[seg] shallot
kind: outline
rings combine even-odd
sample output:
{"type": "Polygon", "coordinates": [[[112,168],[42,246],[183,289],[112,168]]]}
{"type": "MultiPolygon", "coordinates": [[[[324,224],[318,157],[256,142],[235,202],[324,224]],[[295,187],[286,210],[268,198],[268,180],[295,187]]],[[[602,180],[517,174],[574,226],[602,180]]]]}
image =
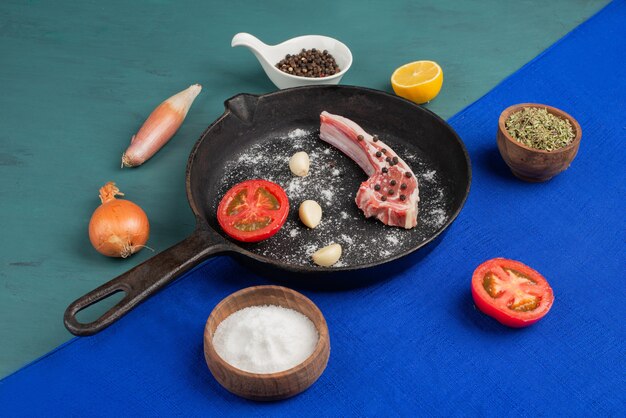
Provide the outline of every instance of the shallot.
{"type": "Polygon", "coordinates": [[[134,167],[142,164],[151,157],[170,140],[182,124],[192,104],[202,88],[200,84],[195,84],[184,90],[178,93],[161,103],[150,115],[144,123],[136,135],[132,137],[130,145],[122,156],[122,167],[134,167]]]}
{"type": "Polygon", "coordinates": [[[146,214],[139,206],[128,200],[116,199],[115,195],[123,195],[116,186],[114,182],[109,182],[100,189],[100,197],[102,204],[94,211],[89,224],[89,238],[94,248],[102,254],[111,257],[119,257],[126,258],[144,247],[149,237],[149,222],[146,214]]]}

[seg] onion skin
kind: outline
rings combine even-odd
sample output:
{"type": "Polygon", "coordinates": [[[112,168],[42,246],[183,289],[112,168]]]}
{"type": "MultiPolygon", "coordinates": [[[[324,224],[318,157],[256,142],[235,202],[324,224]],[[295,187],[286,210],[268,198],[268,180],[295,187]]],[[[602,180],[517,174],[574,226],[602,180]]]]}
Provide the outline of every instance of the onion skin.
{"type": "Polygon", "coordinates": [[[137,133],[132,137],[130,145],[122,156],[122,167],[133,167],[141,165],[150,158],[171,139],[182,124],[192,104],[202,88],[200,84],[195,84],[184,90],[178,93],[161,103],[150,115],[137,133]]]}
{"type": "Polygon", "coordinates": [[[89,223],[89,237],[92,244],[97,251],[106,256],[126,258],[143,248],[149,237],[149,221],[144,211],[136,204],[128,200],[115,199],[115,195],[122,195],[113,182],[109,182],[99,190],[102,203],[94,212],[89,223]]]}

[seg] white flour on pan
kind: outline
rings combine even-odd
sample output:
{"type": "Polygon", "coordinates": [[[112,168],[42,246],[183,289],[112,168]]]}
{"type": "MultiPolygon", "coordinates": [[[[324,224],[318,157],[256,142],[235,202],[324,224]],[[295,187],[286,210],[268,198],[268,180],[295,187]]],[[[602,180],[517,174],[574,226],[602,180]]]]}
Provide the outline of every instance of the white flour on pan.
{"type": "Polygon", "coordinates": [[[342,244],[343,255],[336,267],[361,265],[379,261],[411,249],[430,236],[446,223],[448,219],[444,201],[445,189],[436,170],[422,158],[399,147],[393,147],[412,168],[419,180],[420,198],[418,226],[411,230],[387,226],[375,220],[365,218],[355,204],[354,198],[360,183],[368,178],[357,165],[339,151],[319,139],[319,132],[294,129],[271,140],[254,144],[241,153],[232,161],[226,163],[219,196],[213,203],[215,208],[226,191],[236,183],[249,179],[265,179],[276,183],[283,187],[289,197],[290,214],[283,228],[273,238],[254,244],[243,244],[247,249],[255,253],[295,265],[312,265],[311,254],[320,248],[333,243],[342,244]],[[312,231],[300,222],[297,214],[300,203],[306,199],[316,200],[322,208],[323,216],[320,225],[312,231]],[[288,167],[289,158],[297,151],[305,151],[310,155],[310,173],[305,177],[294,177],[288,167]]]}

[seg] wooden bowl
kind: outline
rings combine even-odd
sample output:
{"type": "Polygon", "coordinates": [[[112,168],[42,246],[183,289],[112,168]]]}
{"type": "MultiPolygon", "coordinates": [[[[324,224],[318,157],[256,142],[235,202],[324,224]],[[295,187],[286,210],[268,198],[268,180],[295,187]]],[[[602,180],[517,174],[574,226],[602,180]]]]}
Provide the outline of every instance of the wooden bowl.
{"type": "Polygon", "coordinates": [[[303,295],[293,290],[279,286],[256,286],[243,289],[230,295],[224,299],[213,309],[206,323],[204,335],[204,353],[207,364],[213,376],[227,390],[237,395],[251,400],[264,401],[280,400],[294,396],[309,388],[320,376],[326,367],[330,352],[330,343],[328,330],[326,322],[321,312],[313,302],[303,295]],[[276,305],[295,310],[307,316],[314,324],[319,334],[319,339],[313,353],[302,363],[290,369],[276,373],[260,374],[243,371],[229,364],[218,355],[213,345],[213,338],[215,330],[223,320],[233,313],[244,308],[258,305],[276,305]]]}
{"type": "Polygon", "coordinates": [[[531,103],[523,103],[511,106],[504,110],[499,117],[497,137],[498,148],[502,157],[515,176],[523,180],[531,182],[540,182],[548,180],[567,169],[577,154],[582,134],[580,126],[572,116],[561,110],[547,105],[531,103]],[[575,136],[572,142],[567,146],[554,151],[547,151],[531,148],[515,140],[506,130],[505,123],[511,114],[520,110],[525,107],[546,108],[548,112],[563,119],[570,120],[575,136]]]}

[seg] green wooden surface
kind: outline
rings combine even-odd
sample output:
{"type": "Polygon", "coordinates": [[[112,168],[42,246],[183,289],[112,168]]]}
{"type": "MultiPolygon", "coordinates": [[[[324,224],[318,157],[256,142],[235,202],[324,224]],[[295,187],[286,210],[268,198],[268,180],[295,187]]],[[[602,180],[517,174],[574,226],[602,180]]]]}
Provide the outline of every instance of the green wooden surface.
{"type": "Polygon", "coordinates": [[[72,337],[62,326],[62,313],[70,301],[150,257],[146,250],[126,260],[104,258],[91,248],[87,234],[88,220],[98,203],[98,188],[108,180],[115,180],[129,198],[144,208],[151,220],[150,246],[159,252],[190,234],[194,222],[184,192],[184,170],[189,151],[204,128],[222,113],[224,99],[241,92],[262,93],[275,90],[247,49],[230,49],[231,36],[240,31],[251,32],[270,44],[293,36],[314,33],[337,37],[352,49],[355,64],[343,80],[344,84],[360,85],[390,91],[389,77],[395,67],[410,61],[431,58],[443,66],[445,78],[442,93],[428,107],[446,119],[473,101],[606,4],[606,0],[441,1],[398,1],[394,2],[346,1],[285,2],[199,1],[26,1],[4,0],[0,4],[0,218],[3,226],[0,244],[0,376],[4,376],[72,337]],[[146,165],[137,169],[119,169],[120,157],[129,140],[153,108],[165,98],[195,82],[205,86],[176,137],[146,165]]]}

